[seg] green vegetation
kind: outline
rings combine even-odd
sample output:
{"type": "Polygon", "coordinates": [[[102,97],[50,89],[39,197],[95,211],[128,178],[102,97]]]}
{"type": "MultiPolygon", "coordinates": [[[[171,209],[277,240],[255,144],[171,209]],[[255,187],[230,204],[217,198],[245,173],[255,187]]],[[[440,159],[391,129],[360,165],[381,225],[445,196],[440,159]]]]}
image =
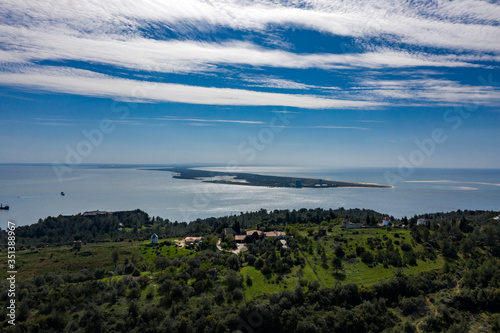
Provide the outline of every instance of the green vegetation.
{"type": "MultiPolygon", "coordinates": [[[[492,218],[497,212],[456,212],[427,215],[426,225],[415,226],[417,217],[400,221],[393,220],[394,225],[407,224],[410,228],[394,227],[346,229],[340,225],[343,219],[375,225],[384,215],[368,210],[315,210],[257,212],[216,219],[200,220],[187,224],[152,218],[140,210],[104,215],[48,218],[34,225],[17,228],[18,251],[16,255],[17,276],[16,297],[16,327],[8,324],[7,310],[8,298],[5,292],[0,297],[1,332],[231,332],[237,330],[244,332],[306,332],[439,332],[498,331],[500,327],[500,226],[492,218]],[[280,239],[254,234],[247,250],[236,255],[216,247],[219,238],[230,251],[235,244],[234,237],[225,235],[224,230],[227,226],[237,230],[285,230],[285,245],[280,239]],[[178,245],[185,236],[204,236],[200,244],[184,246],[178,245]],[[153,232],[161,236],[159,244],[150,244],[149,238],[153,232]]],[[[0,240],[3,246],[8,241],[5,231],[0,231],[0,240]]],[[[0,262],[0,270],[7,271],[6,260],[0,262]]],[[[9,289],[5,280],[0,283],[2,290],[9,289]]]]}
{"type": "Polygon", "coordinates": [[[245,186],[287,187],[297,187],[297,182],[299,182],[299,187],[319,188],[336,187],[358,187],[381,188],[389,188],[392,186],[374,184],[334,181],[325,179],[303,178],[291,177],[273,176],[247,173],[227,172],[210,171],[180,167],[161,169],[153,169],[157,171],[166,171],[175,173],[172,178],[197,180],[205,178],[204,182],[245,186]],[[222,177],[220,176],[231,177],[238,181],[234,181],[227,179],[209,180],[213,177],[222,177]],[[242,179],[246,182],[241,182],[242,179]]]}

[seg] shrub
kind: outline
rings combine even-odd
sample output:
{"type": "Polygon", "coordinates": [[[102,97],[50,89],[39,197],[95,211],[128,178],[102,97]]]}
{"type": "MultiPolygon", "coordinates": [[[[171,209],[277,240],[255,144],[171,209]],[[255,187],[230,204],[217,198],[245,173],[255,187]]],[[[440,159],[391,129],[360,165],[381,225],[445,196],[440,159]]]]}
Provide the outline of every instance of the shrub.
{"type": "Polygon", "coordinates": [[[141,295],[141,293],[140,289],[136,288],[131,288],[127,296],[128,299],[139,299],[141,295]]]}
{"type": "Polygon", "coordinates": [[[360,256],[361,259],[363,263],[368,264],[366,265],[373,263],[374,259],[374,258],[373,254],[369,251],[364,251],[360,256]]]}
{"type": "Polygon", "coordinates": [[[246,260],[250,266],[254,266],[255,263],[257,259],[255,255],[251,254],[246,254],[246,260]]]}
{"type": "Polygon", "coordinates": [[[252,286],[253,284],[253,282],[250,276],[248,274],[246,277],[246,283],[248,286],[252,286]]]}
{"type": "Polygon", "coordinates": [[[258,258],[255,262],[255,268],[260,270],[264,265],[264,260],[262,258],[258,258]]]}

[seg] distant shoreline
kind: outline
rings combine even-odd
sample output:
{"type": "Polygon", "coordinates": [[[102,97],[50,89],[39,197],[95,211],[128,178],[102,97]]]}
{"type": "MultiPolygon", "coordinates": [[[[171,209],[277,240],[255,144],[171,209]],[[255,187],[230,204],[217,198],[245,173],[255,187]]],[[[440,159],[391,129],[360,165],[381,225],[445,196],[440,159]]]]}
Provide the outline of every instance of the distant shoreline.
{"type": "Polygon", "coordinates": [[[173,178],[192,180],[199,180],[204,182],[221,184],[249,186],[270,187],[297,188],[344,188],[348,187],[365,188],[392,188],[392,186],[386,185],[382,185],[371,183],[347,182],[324,179],[280,176],[263,175],[250,173],[228,172],[201,170],[185,167],[175,167],[173,168],[147,169],[154,171],[166,171],[174,173],[173,178]]]}

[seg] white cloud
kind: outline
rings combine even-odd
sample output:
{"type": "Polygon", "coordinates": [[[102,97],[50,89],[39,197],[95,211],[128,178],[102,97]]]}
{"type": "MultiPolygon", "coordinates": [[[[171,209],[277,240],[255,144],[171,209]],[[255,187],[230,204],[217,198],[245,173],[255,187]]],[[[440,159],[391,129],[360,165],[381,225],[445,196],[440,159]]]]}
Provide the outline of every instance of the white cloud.
{"type": "Polygon", "coordinates": [[[441,79],[415,79],[413,80],[366,80],[362,82],[365,93],[371,94],[382,97],[385,100],[391,99],[396,100],[400,99],[407,100],[417,100],[422,102],[433,103],[450,104],[455,105],[467,103],[471,104],[496,106],[500,101],[500,88],[486,85],[478,86],[473,86],[449,80],[441,79]]]}
{"type": "Polygon", "coordinates": [[[123,34],[137,34],[140,27],[161,25],[169,27],[181,33],[187,30],[213,31],[219,27],[227,27],[239,30],[254,30],[263,31],[271,25],[285,26],[293,25],[341,36],[366,37],[380,36],[389,41],[401,41],[409,44],[463,50],[500,52],[500,42],[497,37],[500,33],[500,6],[494,3],[477,0],[405,2],[397,2],[389,0],[369,1],[339,1],[321,0],[309,1],[301,5],[292,1],[242,1],[238,0],[198,1],[194,0],[172,1],[150,0],[136,1],[128,0],[88,1],[62,0],[29,1],[25,0],[4,0],[2,4],[4,17],[9,12],[9,20],[20,24],[28,19],[34,21],[33,26],[64,27],[87,33],[100,34],[118,33],[123,34]]]}
{"type": "Polygon", "coordinates": [[[213,119],[209,119],[191,118],[183,118],[169,117],[166,117],[162,118],[156,118],[158,119],[168,121],[188,121],[192,122],[211,123],[226,123],[247,124],[256,125],[259,124],[265,124],[264,122],[260,121],[237,120],[213,119]]]}
{"type": "Polygon", "coordinates": [[[248,65],[258,67],[273,67],[305,69],[310,68],[332,69],[339,68],[400,68],[425,66],[434,67],[476,67],[480,65],[470,62],[500,60],[500,57],[461,55],[434,55],[391,50],[382,48],[371,52],[338,54],[319,53],[313,54],[298,54],[279,50],[267,49],[248,42],[229,41],[222,43],[211,43],[187,40],[154,40],[136,36],[78,36],[72,31],[61,29],[39,30],[0,25],[0,44],[6,45],[5,50],[0,51],[0,62],[26,62],[48,60],[74,60],[156,72],[194,72],[213,71],[224,65],[248,65]]]}
{"type": "Polygon", "coordinates": [[[143,81],[128,80],[75,69],[37,66],[25,66],[47,60],[58,61],[72,60],[130,69],[141,72],[198,73],[222,72],[229,66],[255,69],[270,68],[339,70],[400,68],[409,70],[419,67],[484,67],[500,61],[500,5],[480,0],[433,1],[411,2],[347,0],[343,1],[315,0],[298,5],[296,1],[232,0],[205,1],[201,0],[167,1],[157,0],[111,0],[105,1],[47,0],[43,1],[3,0],[0,10],[0,51],[0,82],[5,85],[14,85],[49,91],[107,97],[124,100],[135,97],[137,91],[146,91],[139,101],[164,101],[199,104],[238,105],[269,105],[314,108],[371,108],[389,104],[384,100],[408,103],[458,103],[471,99],[479,104],[493,105],[499,101],[497,88],[485,86],[477,87],[444,80],[414,80],[366,81],[356,90],[341,92],[332,87],[303,83],[276,76],[245,78],[256,87],[307,90],[316,89],[331,89],[337,94],[344,94],[344,100],[307,95],[266,93],[242,89],[214,88],[165,83],[151,83],[156,89],[143,89],[143,81]],[[277,31],[289,27],[310,29],[328,34],[359,38],[368,51],[362,53],[294,53],[292,44],[277,31]],[[213,39],[209,41],[190,40],[206,33],[210,34],[224,27],[264,35],[264,44],[274,48],[263,47],[250,42],[213,39]],[[147,37],[144,31],[160,33],[168,28],[177,39],[157,40],[147,37]],[[414,50],[431,47],[429,53],[414,50]],[[417,47],[404,49],[404,43],[417,47]],[[377,38],[377,47],[372,41],[377,38]]]}
{"type": "Polygon", "coordinates": [[[306,128],[310,128],[325,129],[346,129],[363,130],[368,130],[369,128],[360,127],[344,126],[330,126],[327,125],[323,126],[310,126],[306,128]]]}
{"type": "Polygon", "coordinates": [[[0,84],[24,87],[39,90],[99,97],[105,97],[119,99],[128,99],[139,102],[151,101],[156,102],[173,102],[212,105],[242,105],[265,106],[284,106],[304,108],[375,108],[384,105],[384,103],[376,102],[322,98],[310,95],[304,95],[269,93],[238,89],[205,87],[166,83],[154,83],[146,81],[141,81],[116,78],[83,70],[48,66],[43,68],[37,67],[30,67],[22,69],[17,72],[0,74],[0,84]]]}

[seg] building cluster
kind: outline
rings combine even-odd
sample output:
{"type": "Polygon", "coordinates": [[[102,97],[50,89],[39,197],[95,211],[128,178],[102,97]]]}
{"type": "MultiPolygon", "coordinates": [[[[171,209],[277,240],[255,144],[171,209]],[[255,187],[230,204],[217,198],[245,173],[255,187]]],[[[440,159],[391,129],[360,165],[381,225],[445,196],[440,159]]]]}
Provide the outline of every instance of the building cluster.
{"type": "Polygon", "coordinates": [[[269,237],[281,239],[284,239],[285,235],[285,233],[281,231],[272,231],[266,232],[258,230],[251,230],[247,231],[243,234],[239,234],[231,228],[225,228],[224,232],[227,237],[227,235],[231,235],[233,236],[236,243],[249,243],[253,242],[254,236],[255,233],[258,237],[264,236],[265,237],[269,237]]]}
{"type": "MultiPolygon", "coordinates": [[[[388,217],[384,217],[381,222],[376,225],[372,226],[367,225],[359,223],[354,223],[347,220],[343,220],[341,226],[346,229],[350,229],[371,228],[389,227],[402,228],[408,228],[408,226],[404,225],[402,225],[397,222],[396,223],[392,221],[388,217]]],[[[426,220],[422,218],[421,218],[417,220],[417,225],[426,225],[426,220]]]]}

